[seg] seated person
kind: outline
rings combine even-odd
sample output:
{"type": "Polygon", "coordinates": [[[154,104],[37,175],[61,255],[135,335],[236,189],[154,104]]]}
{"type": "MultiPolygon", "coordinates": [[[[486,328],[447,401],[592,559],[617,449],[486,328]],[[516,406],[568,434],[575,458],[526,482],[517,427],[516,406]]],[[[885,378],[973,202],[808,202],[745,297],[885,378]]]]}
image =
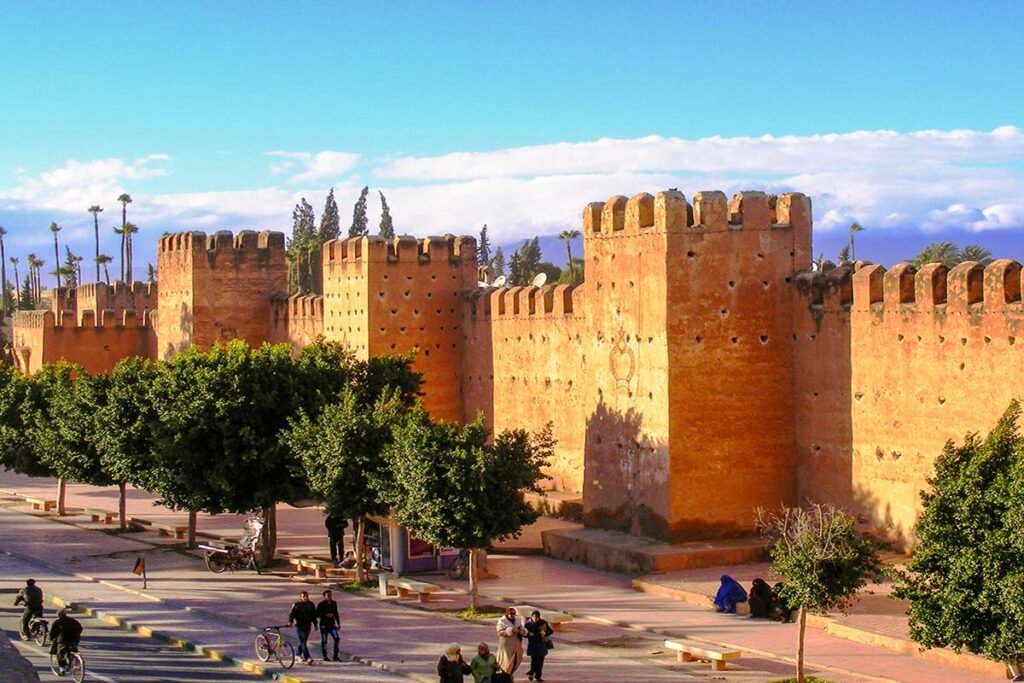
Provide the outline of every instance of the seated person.
{"type": "Polygon", "coordinates": [[[784,585],[780,582],[772,586],[772,595],[771,604],[769,610],[769,617],[781,622],[788,622],[791,617],[792,610],[781,594],[781,590],[784,585]]]}
{"type": "Polygon", "coordinates": [[[749,596],[750,618],[768,618],[772,599],[772,591],[769,585],[761,578],[755,578],[749,592],[749,596]]]}
{"type": "Polygon", "coordinates": [[[68,665],[67,656],[69,652],[76,651],[80,642],[82,627],[78,621],[68,615],[66,610],[62,609],[57,613],[57,618],[52,625],[50,631],[51,646],[50,653],[57,654],[62,674],[68,665]]]}
{"type": "Polygon", "coordinates": [[[714,600],[717,612],[722,612],[732,614],[736,614],[736,604],[747,601],[747,594],[743,587],[731,577],[727,575],[721,575],[721,584],[714,600]]]}

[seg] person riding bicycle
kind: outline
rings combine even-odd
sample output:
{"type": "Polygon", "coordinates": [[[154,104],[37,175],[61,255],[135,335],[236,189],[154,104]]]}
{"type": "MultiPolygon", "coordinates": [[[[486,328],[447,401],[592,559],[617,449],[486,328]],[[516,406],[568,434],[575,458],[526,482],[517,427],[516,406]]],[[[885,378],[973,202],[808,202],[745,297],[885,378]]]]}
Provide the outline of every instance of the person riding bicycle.
{"type": "Polygon", "coordinates": [[[41,618],[43,614],[44,602],[43,591],[35,585],[36,583],[34,579],[28,579],[26,582],[26,587],[20,590],[15,599],[14,605],[24,604],[25,605],[20,624],[21,629],[20,634],[23,641],[29,640],[29,623],[33,617],[37,617],[41,618]]]}
{"type": "Polygon", "coordinates": [[[52,625],[50,631],[51,646],[50,653],[58,656],[62,676],[68,664],[68,653],[77,650],[83,629],[78,621],[68,615],[66,610],[62,609],[57,613],[57,618],[52,625]]]}

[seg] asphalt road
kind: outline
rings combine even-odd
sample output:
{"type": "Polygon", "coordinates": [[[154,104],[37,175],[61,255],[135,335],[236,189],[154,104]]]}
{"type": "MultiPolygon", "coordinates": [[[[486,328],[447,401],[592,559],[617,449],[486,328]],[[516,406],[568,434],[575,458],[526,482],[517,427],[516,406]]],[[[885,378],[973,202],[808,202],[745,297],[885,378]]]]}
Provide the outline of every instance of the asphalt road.
{"type": "MultiPolygon", "coordinates": [[[[86,680],[108,683],[193,682],[208,682],[213,683],[242,681],[249,683],[266,679],[242,671],[236,668],[114,627],[92,618],[75,615],[84,628],[80,651],[86,662],[86,680]]],[[[42,681],[70,680],[57,678],[49,669],[49,644],[41,648],[31,641],[22,643],[18,632],[21,609],[5,605],[0,610],[0,626],[19,650],[35,667],[42,681]]],[[[47,620],[55,619],[55,611],[48,606],[46,613],[47,620]]],[[[9,595],[1,595],[0,599],[14,599],[9,595]]]]}

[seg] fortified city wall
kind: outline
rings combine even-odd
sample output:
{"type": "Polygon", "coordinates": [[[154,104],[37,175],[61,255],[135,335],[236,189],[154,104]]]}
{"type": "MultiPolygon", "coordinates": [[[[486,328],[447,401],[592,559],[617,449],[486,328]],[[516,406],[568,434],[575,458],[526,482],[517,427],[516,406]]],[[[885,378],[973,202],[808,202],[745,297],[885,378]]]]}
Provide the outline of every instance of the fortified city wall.
{"type": "Polygon", "coordinates": [[[280,233],[181,233],[162,237],[159,247],[160,286],[91,285],[55,292],[54,310],[16,313],[13,356],[26,373],[60,357],[103,372],[128,355],[167,358],[187,347],[236,338],[307,345],[320,336],[349,344],[359,357],[417,350],[416,367],[425,375],[424,400],[435,418],[469,421],[481,412],[491,429],[538,429],[551,420],[558,444],[548,487],[582,495],[586,524],[676,540],[750,533],[754,507],[813,501],[838,503],[896,541],[907,540],[931,466],[947,439],[990,430],[1012,398],[1024,395],[1024,316],[1021,265],[1004,259],[984,268],[970,262],[956,268],[856,265],[811,272],[811,202],[803,195],[697,193],[690,203],[676,190],[589,204],[582,215],[586,280],[581,286],[479,288],[473,238],[354,238],[329,242],[322,249],[324,296],[287,296],[284,238],[280,233]]]}

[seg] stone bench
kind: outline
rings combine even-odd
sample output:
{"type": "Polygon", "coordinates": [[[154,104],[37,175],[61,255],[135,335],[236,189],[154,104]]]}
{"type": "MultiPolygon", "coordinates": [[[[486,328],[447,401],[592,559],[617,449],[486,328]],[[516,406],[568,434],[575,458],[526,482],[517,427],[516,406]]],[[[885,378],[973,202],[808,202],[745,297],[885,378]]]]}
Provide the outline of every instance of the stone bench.
{"type": "Polygon", "coordinates": [[[25,502],[32,504],[32,509],[47,512],[56,507],[56,501],[25,496],[24,497],[25,502]]]}
{"type": "Polygon", "coordinates": [[[309,558],[294,557],[290,557],[288,562],[296,567],[297,573],[302,574],[311,574],[317,578],[326,578],[328,569],[333,567],[333,563],[309,558]]]}
{"type": "Polygon", "coordinates": [[[429,602],[431,594],[441,590],[440,586],[420,581],[399,578],[388,580],[388,587],[394,587],[399,597],[404,598],[409,597],[411,593],[417,594],[418,602],[423,603],[429,602]]]}
{"type": "Polygon", "coordinates": [[[742,653],[738,650],[732,650],[717,648],[707,644],[683,640],[664,640],[664,648],[677,652],[677,661],[686,662],[697,660],[710,660],[713,670],[720,671],[726,670],[726,662],[740,658],[742,653]]]}
{"type": "Polygon", "coordinates": [[[550,610],[546,610],[530,605],[512,605],[518,616],[522,617],[524,621],[528,620],[533,611],[537,611],[541,613],[541,618],[548,622],[551,626],[553,631],[557,632],[561,631],[563,624],[569,623],[573,621],[573,616],[567,613],[550,610]]]}
{"type": "Polygon", "coordinates": [[[139,530],[146,531],[156,531],[159,535],[168,536],[172,536],[177,539],[184,539],[188,531],[188,525],[179,525],[159,524],[148,520],[136,518],[130,518],[129,524],[139,530]]]}
{"type": "Polygon", "coordinates": [[[92,522],[108,524],[112,524],[118,517],[117,513],[95,508],[85,508],[81,510],[81,514],[85,515],[90,517],[92,522]]]}

